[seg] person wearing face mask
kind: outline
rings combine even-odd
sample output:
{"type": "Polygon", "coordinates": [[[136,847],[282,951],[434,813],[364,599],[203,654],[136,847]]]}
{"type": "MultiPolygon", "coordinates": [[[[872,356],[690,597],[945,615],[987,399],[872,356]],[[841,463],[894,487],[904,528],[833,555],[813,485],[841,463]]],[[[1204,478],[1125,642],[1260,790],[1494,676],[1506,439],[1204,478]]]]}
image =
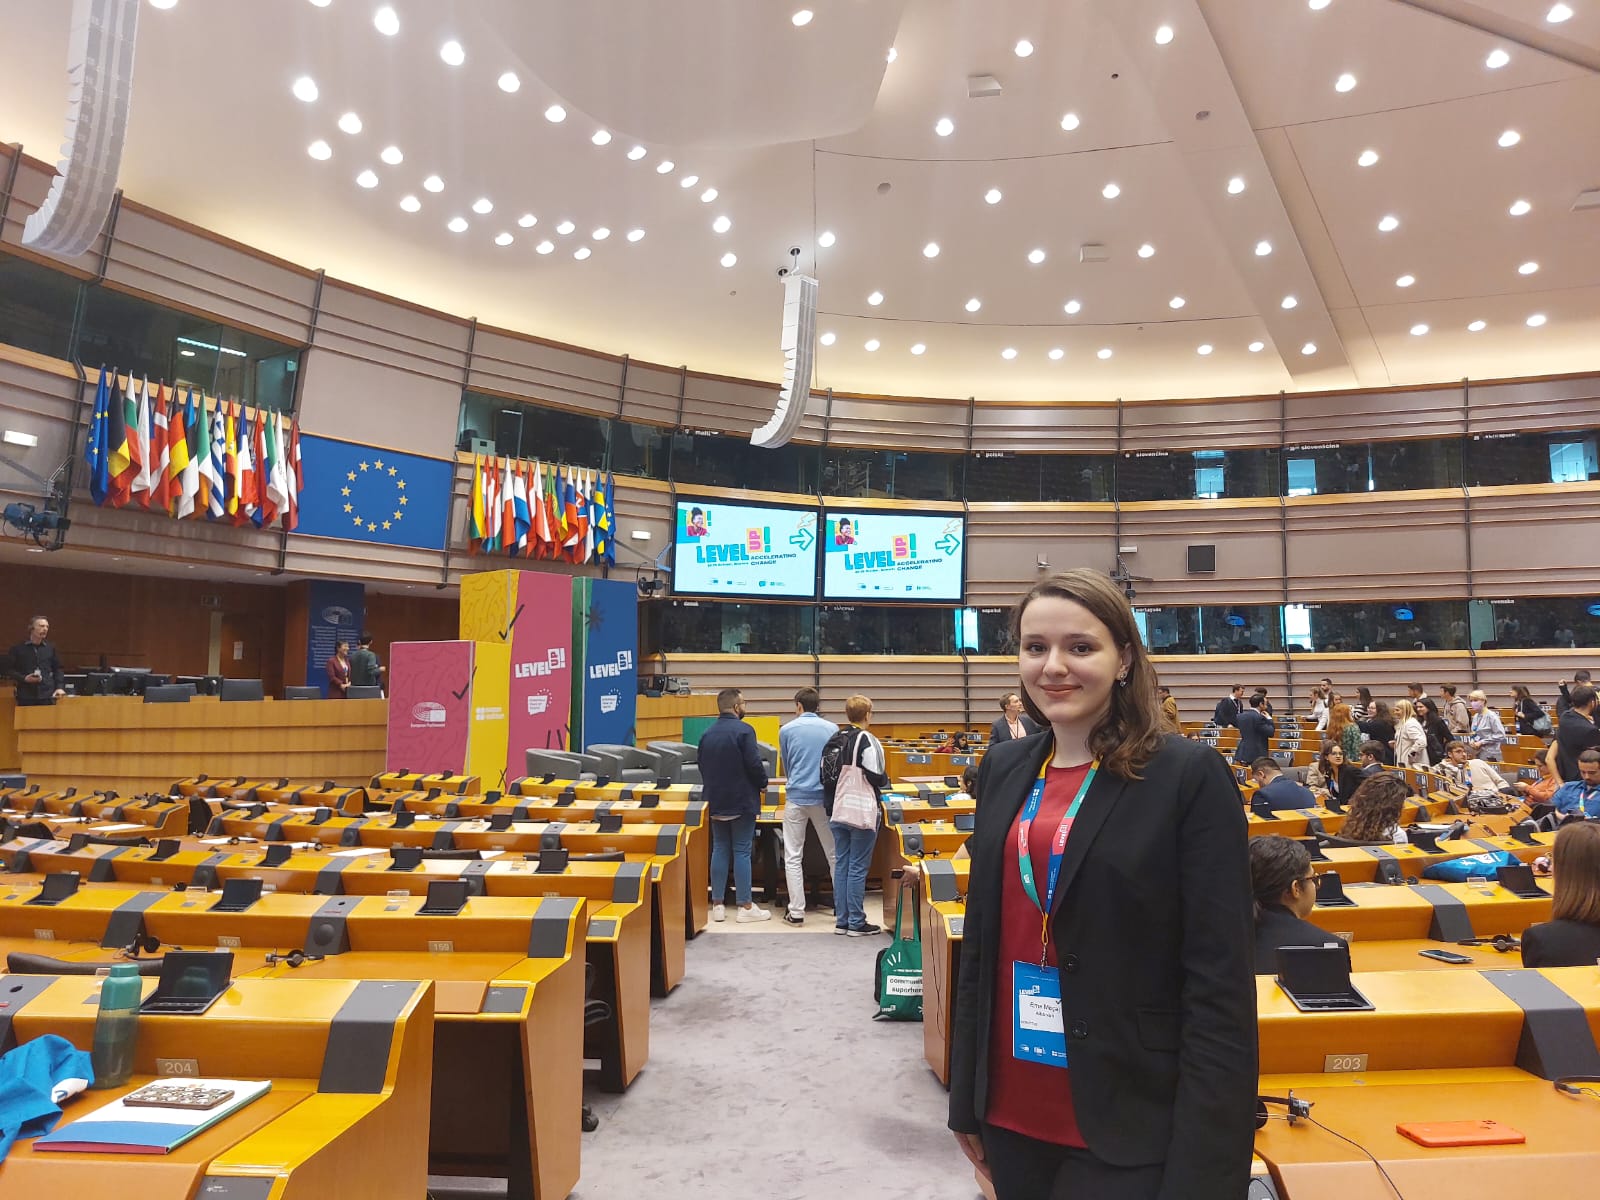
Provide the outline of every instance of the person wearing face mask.
{"type": "Polygon", "coordinates": [[[1501,761],[1502,756],[1501,746],[1509,739],[1498,712],[1488,705],[1486,695],[1481,689],[1469,692],[1468,703],[1471,719],[1468,743],[1482,760],[1493,762],[1501,761]]]}
{"type": "Polygon", "coordinates": [[[1254,969],[1256,974],[1276,974],[1278,948],[1285,946],[1319,946],[1336,945],[1344,948],[1348,961],[1348,944],[1336,935],[1322,930],[1306,920],[1315,907],[1317,877],[1307,850],[1300,842],[1276,834],[1250,839],[1249,848],[1256,928],[1254,969]]]}
{"type": "Polygon", "coordinates": [[[1162,731],[1152,665],[1123,594],[1105,574],[1084,569],[1045,578],[1021,599],[1012,616],[1025,704],[1045,733],[993,747],[981,762],[960,975],[952,1020],[949,1127],[998,1200],[1089,1197],[1099,1200],[1238,1200],[1248,1186],[1257,1086],[1253,918],[1244,808],[1232,774],[1215,749],[1162,731]]]}
{"type": "Polygon", "coordinates": [[[1011,692],[1002,697],[1000,707],[1002,715],[991,724],[990,745],[1030,736],[1038,731],[1038,726],[1023,710],[1022,700],[1017,693],[1011,692]]]}

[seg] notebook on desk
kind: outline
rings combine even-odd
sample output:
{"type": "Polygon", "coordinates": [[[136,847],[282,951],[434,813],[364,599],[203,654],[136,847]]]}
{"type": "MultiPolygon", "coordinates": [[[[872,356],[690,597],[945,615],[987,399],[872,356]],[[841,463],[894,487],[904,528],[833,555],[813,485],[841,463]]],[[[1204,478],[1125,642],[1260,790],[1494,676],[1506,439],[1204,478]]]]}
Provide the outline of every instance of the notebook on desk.
{"type": "MultiPolygon", "coordinates": [[[[172,1080],[147,1085],[33,1141],[37,1151],[165,1155],[269,1091],[270,1081],[242,1081],[218,1079],[186,1079],[176,1086],[172,1080]],[[194,1093],[204,1100],[222,1093],[227,1094],[207,1107],[170,1106],[162,1103],[139,1104],[140,1099],[159,1098],[170,1093],[194,1093]]],[[[183,1097],[173,1096],[180,1104],[183,1097]]]]}

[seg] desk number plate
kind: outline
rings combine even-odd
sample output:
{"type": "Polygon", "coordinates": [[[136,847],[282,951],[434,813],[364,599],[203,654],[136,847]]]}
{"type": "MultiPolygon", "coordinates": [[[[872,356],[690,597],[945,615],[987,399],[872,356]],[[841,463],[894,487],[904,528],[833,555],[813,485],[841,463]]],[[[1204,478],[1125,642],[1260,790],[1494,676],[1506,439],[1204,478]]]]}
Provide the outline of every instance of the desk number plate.
{"type": "Polygon", "coordinates": [[[200,1073],[197,1059],[187,1058],[157,1058],[156,1063],[156,1075],[164,1077],[198,1077],[200,1073]]]}
{"type": "Polygon", "coordinates": [[[453,940],[429,940],[427,944],[428,952],[433,953],[452,953],[454,950],[453,940]]]}
{"type": "Polygon", "coordinates": [[[242,939],[238,936],[231,936],[219,935],[217,939],[217,944],[219,948],[238,949],[242,947],[242,939]]]}
{"type": "Polygon", "coordinates": [[[1360,1054],[1330,1054],[1325,1056],[1324,1073],[1353,1073],[1366,1072],[1368,1068],[1368,1053],[1360,1054]]]}

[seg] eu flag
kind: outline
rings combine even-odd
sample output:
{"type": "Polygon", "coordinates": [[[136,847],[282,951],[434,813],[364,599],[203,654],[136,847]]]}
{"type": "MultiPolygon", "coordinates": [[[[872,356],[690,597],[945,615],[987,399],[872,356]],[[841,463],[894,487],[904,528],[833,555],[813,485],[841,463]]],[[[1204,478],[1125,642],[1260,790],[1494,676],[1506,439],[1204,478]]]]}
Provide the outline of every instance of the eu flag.
{"type": "Polygon", "coordinates": [[[300,437],[304,484],[299,496],[299,523],[296,533],[424,549],[443,549],[446,543],[454,463],[395,451],[304,433],[300,437]]]}
{"type": "Polygon", "coordinates": [[[110,490],[110,476],[108,468],[110,449],[108,443],[111,396],[106,369],[101,365],[86,457],[91,495],[96,505],[104,505],[110,490]]]}

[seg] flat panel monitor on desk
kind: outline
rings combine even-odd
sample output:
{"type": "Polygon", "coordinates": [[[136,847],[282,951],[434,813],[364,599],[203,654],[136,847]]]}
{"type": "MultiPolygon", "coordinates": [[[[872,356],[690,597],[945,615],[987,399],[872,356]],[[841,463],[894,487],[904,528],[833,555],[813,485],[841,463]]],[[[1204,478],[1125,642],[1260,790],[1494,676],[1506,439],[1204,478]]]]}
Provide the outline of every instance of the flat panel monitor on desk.
{"type": "Polygon", "coordinates": [[[746,502],[736,504],[713,497],[680,497],[677,502],[674,545],[673,592],[678,596],[734,598],[814,599],[816,594],[815,550],[818,519],[816,509],[746,502]]]}
{"type": "Polygon", "coordinates": [[[265,699],[262,679],[222,679],[220,689],[220,700],[224,702],[239,701],[259,701],[265,699]]]}
{"type": "Polygon", "coordinates": [[[831,508],[824,516],[822,564],[822,597],[823,601],[958,604],[964,599],[965,544],[964,518],[958,514],[880,510],[859,512],[831,508]]]}
{"type": "Polygon", "coordinates": [[[116,695],[143,695],[147,685],[165,683],[166,676],[153,676],[149,668],[113,666],[109,668],[111,678],[108,682],[107,694],[116,695]]]}

